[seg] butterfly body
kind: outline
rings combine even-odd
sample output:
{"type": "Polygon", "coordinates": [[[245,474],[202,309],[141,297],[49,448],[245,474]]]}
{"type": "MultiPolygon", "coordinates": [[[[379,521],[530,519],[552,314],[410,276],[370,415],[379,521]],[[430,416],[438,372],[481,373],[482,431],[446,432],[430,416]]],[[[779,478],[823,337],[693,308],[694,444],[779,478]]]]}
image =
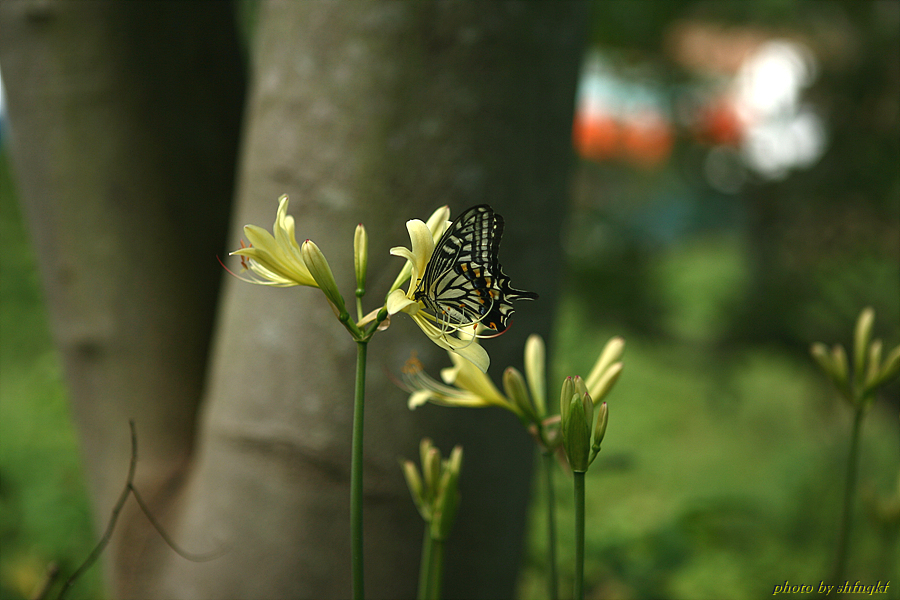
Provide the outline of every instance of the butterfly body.
{"type": "Polygon", "coordinates": [[[427,311],[440,322],[456,327],[479,323],[499,333],[505,330],[514,311],[511,301],[519,299],[537,299],[537,294],[509,287],[509,278],[502,271],[498,258],[499,245],[504,226],[503,218],[486,205],[479,205],[466,210],[451,224],[438,242],[414,293],[414,298],[423,302],[427,311]]]}

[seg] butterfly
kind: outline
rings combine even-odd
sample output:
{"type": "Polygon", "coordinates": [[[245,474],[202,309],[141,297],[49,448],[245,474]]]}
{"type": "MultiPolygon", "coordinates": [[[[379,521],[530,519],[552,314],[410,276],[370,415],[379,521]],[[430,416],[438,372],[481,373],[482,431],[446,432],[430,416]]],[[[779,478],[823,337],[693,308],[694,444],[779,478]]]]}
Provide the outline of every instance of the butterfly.
{"type": "Polygon", "coordinates": [[[426,309],[441,323],[456,327],[480,323],[500,334],[507,329],[509,320],[514,311],[511,301],[522,299],[533,300],[539,298],[536,293],[514,289],[509,284],[509,277],[503,273],[497,256],[504,225],[504,219],[488,205],[478,205],[463,212],[448,228],[438,242],[414,293],[414,299],[422,301],[426,309]]]}

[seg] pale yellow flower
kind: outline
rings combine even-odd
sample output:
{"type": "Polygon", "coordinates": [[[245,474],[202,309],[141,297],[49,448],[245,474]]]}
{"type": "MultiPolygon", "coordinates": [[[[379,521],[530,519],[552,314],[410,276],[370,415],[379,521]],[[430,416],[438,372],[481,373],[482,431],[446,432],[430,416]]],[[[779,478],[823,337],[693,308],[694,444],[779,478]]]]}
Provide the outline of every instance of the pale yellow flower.
{"type": "MultiPolygon", "coordinates": [[[[430,257],[433,252],[434,246],[443,234],[450,223],[449,218],[450,214],[449,207],[444,206],[434,211],[425,224],[431,235],[431,244],[424,261],[421,265],[422,272],[430,257]]],[[[390,293],[397,289],[410,277],[413,265],[409,260],[404,266],[392,285],[389,291],[390,293]]],[[[405,248],[399,247],[391,250],[392,254],[397,255],[394,250],[406,250],[405,248]]],[[[419,244],[426,244],[426,241],[420,239],[419,244]]],[[[417,279],[413,279],[413,283],[417,283],[417,279]]],[[[409,231],[409,225],[407,227],[409,231]]]]}
{"type": "Polygon", "coordinates": [[[484,373],[489,365],[489,355],[476,341],[476,324],[464,327],[454,326],[444,322],[438,324],[434,316],[424,311],[424,304],[415,298],[415,292],[419,282],[433,253],[436,240],[440,239],[448,223],[449,209],[443,207],[432,215],[427,224],[417,219],[408,221],[407,226],[411,242],[411,248],[395,247],[390,250],[392,255],[399,256],[407,259],[407,263],[393,284],[386,301],[386,306],[389,316],[401,312],[408,314],[432,342],[442,348],[463,357],[475,365],[484,373]],[[408,277],[410,281],[408,291],[404,292],[399,288],[408,277]]]}
{"type": "Polygon", "coordinates": [[[408,360],[402,371],[404,382],[411,393],[408,402],[409,409],[413,409],[429,401],[438,405],[476,408],[492,406],[499,406],[520,415],[520,412],[497,388],[488,376],[469,361],[452,352],[447,352],[455,366],[441,370],[442,382],[434,379],[425,372],[420,361],[414,357],[408,360]]]}
{"type": "Polygon", "coordinates": [[[250,271],[250,276],[239,277],[247,282],[278,287],[286,287],[299,285],[319,287],[303,259],[300,246],[295,239],[295,225],[293,217],[287,214],[288,204],[288,195],[282,195],[279,199],[279,204],[272,234],[260,227],[253,225],[245,225],[244,233],[250,243],[250,247],[243,247],[230,254],[240,256],[244,271],[250,271]]]}
{"type": "MultiPolygon", "coordinates": [[[[408,405],[412,409],[429,401],[439,405],[476,407],[497,406],[508,409],[526,421],[541,422],[547,418],[545,385],[546,379],[545,351],[543,341],[538,335],[531,335],[525,344],[525,377],[510,366],[504,374],[504,395],[493,383],[489,376],[455,353],[449,353],[454,366],[441,371],[442,384],[425,373],[420,362],[414,358],[408,360],[403,370],[404,382],[410,394],[408,405]]],[[[620,360],[624,350],[624,340],[620,337],[614,337],[608,341],[596,362],[587,380],[576,379],[579,383],[581,396],[587,394],[596,406],[608,394],[622,372],[623,364],[620,360]]],[[[563,390],[562,397],[569,401],[574,393],[563,390]]],[[[573,379],[568,377],[567,382],[572,385],[573,379]]]]}

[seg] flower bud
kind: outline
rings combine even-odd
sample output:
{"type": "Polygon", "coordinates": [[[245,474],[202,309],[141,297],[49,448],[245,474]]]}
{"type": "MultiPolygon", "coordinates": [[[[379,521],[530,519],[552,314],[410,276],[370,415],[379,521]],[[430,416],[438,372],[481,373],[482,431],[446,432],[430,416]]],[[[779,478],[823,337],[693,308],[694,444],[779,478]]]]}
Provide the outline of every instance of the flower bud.
{"type": "Polygon", "coordinates": [[[365,227],[360,223],[356,229],[354,235],[354,264],[357,288],[356,293],[357,297],[361,297],[365,291],[368,255],[368,239],[365,227]]]}
{"type": "MultiPolygon", "coordinates": [[[[872,365],[869,366],[869,372],[864,389],[864,393],[869,393],[886,384],[900,373],[900,346],[896,346],[888,355],[882,364],[873,369],[872,365]]],[[[877,357],[880,363],[880,351],[877,357]]]]}
{"type": "Polygon", "coordinates": [[[576,375],[572,378],[575,389],[576,394],[583,395],[589,392],[584,380],[581,377],[576,375]]]}
{"type": "Polygon", "coordinates": [[[831,356],[834,380],[839,390],[845,395],[849,393],[850,385],[849,387],[848,360],[843,345],[837,344],[832,349],[831,356]]]}
{"type": "Polygon", "coordinates": [[[433,511],[434,517],[431,523],[431,536],[435,539],[441,541],[446,539],[454,523],[460,496],[458,490],[458,480],[461,468],[462,448],[457,445],[451,452],[450,458],[442,463],[442,472],[433,511]]]}
{"type": "Polygon", "coordinates": [[[816,342],[810,346],[810,353],[820,368],[830,379],[834,379],[834,371],[833,364],[826,345],[820,342],[816,342]]]}
{"type": "Polygon", "coordinates": [[[339,292],[331,269],[324,255],[315,243],[307,239],[301,246],[301,258],[316,282],[339,313],[346,313],[346,310],[343,299],[339,292]]]}
{"type": "Polygon", "coordinates": [[[432,440],[426,437],[420,441],[419,454],[420,452],[420,461],[423,469],[423,473],[425,473],[425,467],[429,460],[429,455],[433,447],[432,440]]]}
{"type": "Polygon", "coordinates": [[[507,397],[527,421],[536,422],[539,420],[530,401],[525,379],[519,371],[512,367],[508,367],[504,372],[503,377],[503,386],[507,397]]]}
{"type": "Polygon", "coordinates": [[[875,385],[880,386],[884,385],[896,377],[900,372],[900,346],[896,346],[887,356],[876,380],[875,385]]]}
{"type": "MultiPolygon", "coordinates": [[[[575,376],[573,380],[575,391],[583,401],[586,399],[590,401],[590,395],[584,380],[579,376],[575,376]]],[[[589,404],[584,404],[583,408],[585,412],[585,417],[589,425],[592,421],[593,413],[593,402],[589,402],[589,404]]]]}
{"type": "Polygon", "coordinates": [[[592,449],[596,451],[599,451],[601,443],[605,435],[608,422],[608,408],[606,402],[602,402],[599,406],[597,419],[594,431],[592,449]]]}
{"type": "Polygon", "coordinates": [[[595,405],[605,398],[617,381],[622,371],[624,366],[622,362],[615,362],[605,371],[602,376],[589,391],[595,405]]]}
{"type": "Polygon", "coordinates": [[[402,466],[403,472],[414,503],[421,516],[426,520],[430,520],[430,512],[425,500],[422,480],[415,465],[412,461],[403,461],[402,466]]]}
{"type": "Polygon", "coordinates": [[[860,313],[854,333],[854,345],[853,349],[854,367],[854,375],[857,381],[861,382],[864,376],[865,364],[875,316],[874,310],[869,306],[860,313]]]}
{"type": "Polygon", "coordinates": [[[536,411],[541,419],[546,417],[546,354],[544,342],[539,335],[533,334],[528,337],[525,347],[525,375],[534,405],[536,411]]]}
{"type": "MultiPolygon", "coordinates": [[[[871,388],[871,386],[877,379],[881,369],[882,343],[881,339],[877,339],[870,344],[868,351],[867,371],[864,380],[866,388],[871,388]]],[[[863,378],[861,372],[859,377],[863,378]]]]}
{"type": "Polygon", "coordinates": [[[448,468],[458,476],[461,470],[461,463],[463,456],[463,447],[457,444],[452,450],[448,462],[448,468]]]}
{"type": "Polygon", "coordinates": [[[441,457],[440,452],[437,448],[429,447],[422,464],[427,496],[432,498],[440,480],[441,472],[441,457]]]}
{"type": "Polygon", "coordinates": [[[586,380],[588,388],[595,389],[597,383],[602,377],[611,364],[618,360],[622,355],[624,351],[625,341],[622,337],[617,336],[610,339],[605,346],[600,356],[593,367],[586,380]]]}
{"type": "Polygon", "coordinates": [[[585,419],[588,426],[589,430],[593,422],[594,410],[594,404],[591,397],[589,393],[585,392],[580,398],[582,402],[583,409],[585,414],[585,419]]]}
{"type": "Polygon", "coordinates": [[[590,398],[576,393],[571,396],[567,417],[562,423],[563,447],[572,470],[576,472],[584,472],[588,469],[591,444],[591,429],[590,422],[585,412],[585,405],[593,406],[590,398]]]}
{"type": "Polygon", "coordinates": [[[824,344],[820,343],[814,343],[810,349],[810,353],[823,372],[833,384],[840,393],[849,399],[851,399],[848,372],[847,359],[843,347],[839,345],[835,345],[830,352],[824,344]]]}
{"type": "Polygon", "coordinates": [[[567,377],[562,384],[560,395],[560,415],[563,422],[567,420],[571,399],[575,391],[574,383],[571,377],[567,377]]]}

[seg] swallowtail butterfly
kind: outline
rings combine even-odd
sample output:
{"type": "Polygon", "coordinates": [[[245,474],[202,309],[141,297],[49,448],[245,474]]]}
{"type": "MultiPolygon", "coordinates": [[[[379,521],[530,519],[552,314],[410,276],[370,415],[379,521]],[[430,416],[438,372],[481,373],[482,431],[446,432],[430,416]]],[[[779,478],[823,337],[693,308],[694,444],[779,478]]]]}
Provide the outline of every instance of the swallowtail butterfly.
{"type": "Polygon", "coordinates": [[[521,299],[535,300],[539,296],[535,293],[515,289],[509,286],[509,277],[503,273],[497,256],[504,225],[504,219],[488,205],[479,205],[464,211],[448,228],[438,242],[414,293],[414,298],[421,301],[438,322],[456,327],[479,323],[499,333],[505,332],[510,317],[514,311],[511,301],[521,299]]]}

